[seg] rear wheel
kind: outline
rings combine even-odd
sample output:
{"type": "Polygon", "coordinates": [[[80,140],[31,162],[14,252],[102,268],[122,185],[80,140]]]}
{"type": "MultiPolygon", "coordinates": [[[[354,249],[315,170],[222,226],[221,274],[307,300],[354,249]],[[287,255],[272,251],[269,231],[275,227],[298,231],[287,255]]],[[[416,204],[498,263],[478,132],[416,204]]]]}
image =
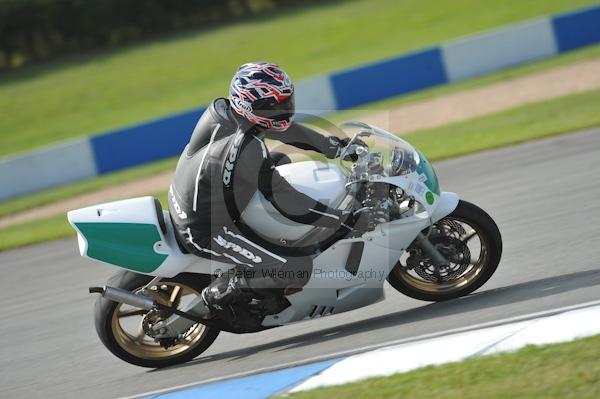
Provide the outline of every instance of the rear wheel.
{"type": "Polygon", "coordinates": [[[407,250],[405,254],[401,257],[388,277],[388,282],[399,292],[416,299],[428,301],[442,301],[457,298],[468,294],[479,288],[493,275],[500,261],[502,250],[502,240],[497,225],[487,213],[475,205],[461,200],[456,208],[451,214],[435,223],[428,235],[428,239],[449,262],[448,266],[436,268],[429,257],[414,242],[407,250]]]}
{"type": "MultiPolygon", "coordinates": [[[[102,342],[114,355],[129,363],[144,367],[159,368],[189,361],[204,351],[214,342],[220,331],[199,323],[192,326],[177,339],[157,341],[152,337],[151,325],[167,317],[156,310],[144,310],[125,304],[116,302],[100,297],[95,304],[95,327],[102,342]]],[[[157,301],[166,305],[182,307],[200,294],[201,290],[210,283],[210,277],[197,274],[182,274],[173,278],[161,280],[154,286],[149,287],[147,293],[157,301]]],[[[110,278],[107,285],[137,292],[151,281],[153,277],[122,270],[110,278]]]]}

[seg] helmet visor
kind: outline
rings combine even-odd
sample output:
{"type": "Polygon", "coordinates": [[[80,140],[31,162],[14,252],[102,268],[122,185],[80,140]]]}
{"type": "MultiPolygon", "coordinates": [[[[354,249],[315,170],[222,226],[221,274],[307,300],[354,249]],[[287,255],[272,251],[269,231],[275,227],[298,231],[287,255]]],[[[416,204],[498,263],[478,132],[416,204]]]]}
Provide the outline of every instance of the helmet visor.
{"type": "Polygon", "coordinates": [[[252,113],[257,116],[274,120],[289,120],[294,116],[295,110],[294,96],[293,94],[281,102],[278,101],[274,98],[267,98],[258,100],[252,103],[252,113]]]}

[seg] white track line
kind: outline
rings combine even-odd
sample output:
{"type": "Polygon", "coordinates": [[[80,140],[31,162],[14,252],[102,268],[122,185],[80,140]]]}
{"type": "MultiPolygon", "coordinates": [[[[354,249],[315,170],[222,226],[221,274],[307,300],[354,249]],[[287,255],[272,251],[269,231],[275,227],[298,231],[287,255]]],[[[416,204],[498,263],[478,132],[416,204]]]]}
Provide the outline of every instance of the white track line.
{"type": "Polygon", "coordinates": [[[425,334],[414,337],[400,339],[377,344],[369,345],[358,348],[317,356],[297,361],[284,363],[275,366],[271,366],[255,369],[251,371],[235,373],[230,375],[203,380],[135,395],[123,397],[120,399],[131,399],[160,394],[180,390],[187,388],[204,384],[242,377],[313,363],[356,354],[384,347],[413,342],[474,330],[506,324],[524,321],[531,319],[550,316],[574,310],[600,305],[600,300],[596,300],[576,305],[567,306],[494,321],[476,324],[469,326],[446,330],[438,332],[425,334]]]}

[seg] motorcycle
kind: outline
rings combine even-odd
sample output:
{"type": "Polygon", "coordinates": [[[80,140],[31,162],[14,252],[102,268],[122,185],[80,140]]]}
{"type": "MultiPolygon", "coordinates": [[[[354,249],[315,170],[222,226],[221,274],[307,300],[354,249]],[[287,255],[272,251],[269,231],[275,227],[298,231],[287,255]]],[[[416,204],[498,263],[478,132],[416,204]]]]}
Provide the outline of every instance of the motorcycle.
{"type": "Polygon", "coordinates": [[[502,239],[496,223],[485,211],[450,192],[441,192],[434,169],[423,154],[407,142],[380,128],[359,122],[349,122],[338,126],[344,134],[352,138],[341,154],[339,164],[311,161],[290,163],[278,166],[278,171],[299,191],[338,209],[355,211],[367,218],[366,228],[342,237],[326,228],[297,224],[283,218],[259,192],[255,194],[241,216],[243,222],[263,237],[290,248],[312,248],[312,274],[304,287],[286,287],[283,298],[271,299],[251,298],[234,306],[235,320],[217,315],[210,318],[199,317],[198,311],[204,304],[200,295],[215,275],[232,269],[235,265],[202,258],[186,253],[178,243],[169,214],[154,197],[143,197],[107,203],[70,211],[67,218],[76,231],[81,255],[122,268],[103,287],[91,287],[89,292],[101,294],[95,305],[95,326],[101,341],[116,356],[129,363],[145,367],[158,368],[189,361],[208,349],[221,331],[248,333],[332,315],[368,306],[384,299],[384,281],[406,296],[425,301],[443,301],[464,296],[481,287],[497,269],[502,254],[502,239]]]}

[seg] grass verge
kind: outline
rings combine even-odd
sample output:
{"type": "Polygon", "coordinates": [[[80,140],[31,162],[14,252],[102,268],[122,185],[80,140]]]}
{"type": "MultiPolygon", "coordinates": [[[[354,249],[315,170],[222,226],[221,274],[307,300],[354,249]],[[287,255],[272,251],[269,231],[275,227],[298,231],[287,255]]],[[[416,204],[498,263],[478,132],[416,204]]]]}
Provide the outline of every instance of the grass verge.
{"type": "Polygon", "coordinates": [[[198,106],[226,93],[229,81],[237,65],[253,60],[267,59],[281,64],[296,79],[375,60],[441,42],[453,38],[538,16],[560,12],[596,3],[592,0],[487,0],[455,0],[448,2],[433,0],[379,0],[375,6],[371,0],[325,2],[280,13],[270,18],[259,18],[207,31],[180,35],[118,50],[71,58],[6,74],[0,78],[0,133],[0,156],[25,150],[65,139],[115,128],[198,106]]]}
{"type": "MultiPolygon", "coordinates": [[[[33,244],[67,237],[75,235],[75,232],[68,222],[66,214],[60,214],[0,229],[0,252],[33,244]]],[[[166,192],[157,192],[148,194],[159,199],[164,208],[167,206],[166,197],[166,192]]]]}
{"type": "Polygon", "coordinates": [[[600,391],[600,335],[571,342],[541,346],[529,346],[517,352],[493,355],[435,367],[429,367],[387,377],[373,378],[358,382],[334,387],[322,388],[283,396],[290,399],[316,399],[359,398],[363,399],[412,398],[478,399],[483,398],[529,399],[534,398],[558,399],[567,398],[589,399],[598,398],[600,391]]]}
{"type": "MultiPolygon", "coordinates": [[[[390,108],[404,104],[423,100],[489,84],[503,80],[510,79],[560,66],[573,64],[579,61],[600,57],[600,44],[549,59],[522,66],[509,69],[463,82],[440,86],[413,94],[393,98],[370,104],[367,111],[363,108],[338,112],[328,118],[335,123],[351,119],[360,119],[360,116],[366,113],[390,108]]],[[[176,164],[176,158],[171,158],[117,172],[80,182],[31,194],[0,202],[0,217],[24,211],[39,206],[59,201],[75,196],[100,190],[121,183],[138,178],[142,178],[173,169],[176,164]]]]}
{"type": "Polygon", "coordinates": [[[31,244],[62,238],[70,236],[75,234],[68,222],[65,214],[60,214],[54,216],[43,218],[33,221],[8,227],[0,230],[0,251],[4,251],[10,249],[17,248],[31,244]]]}
{"type": "Polygon", "coordinates": [[[600,125],[600,114],[597,109],[600,102],[600,90],[596,90],[541,102],[446,126],[422,131],[407,136],[408,140],[423,151],[431,160],[439,160],[458,156],[470,153],[514,144],[584,129],[600,125]]]}
{"type": "MultiPolygon", "coordinates": [[[[600,125],[600,114],[597,107],[600,102],[600,89],[575,95],[533,104],[451,125],[410,134],[409,141],[418,147],[432,160],[439,160],[479,151],[569,132],[600,125]]],[[[74,234],[68,227],[65,216],[61,215],[6,228],[0,230],[0,251],[74,234]]],[[[164,203],[164,193],[155,193],[164,203]]]]}

